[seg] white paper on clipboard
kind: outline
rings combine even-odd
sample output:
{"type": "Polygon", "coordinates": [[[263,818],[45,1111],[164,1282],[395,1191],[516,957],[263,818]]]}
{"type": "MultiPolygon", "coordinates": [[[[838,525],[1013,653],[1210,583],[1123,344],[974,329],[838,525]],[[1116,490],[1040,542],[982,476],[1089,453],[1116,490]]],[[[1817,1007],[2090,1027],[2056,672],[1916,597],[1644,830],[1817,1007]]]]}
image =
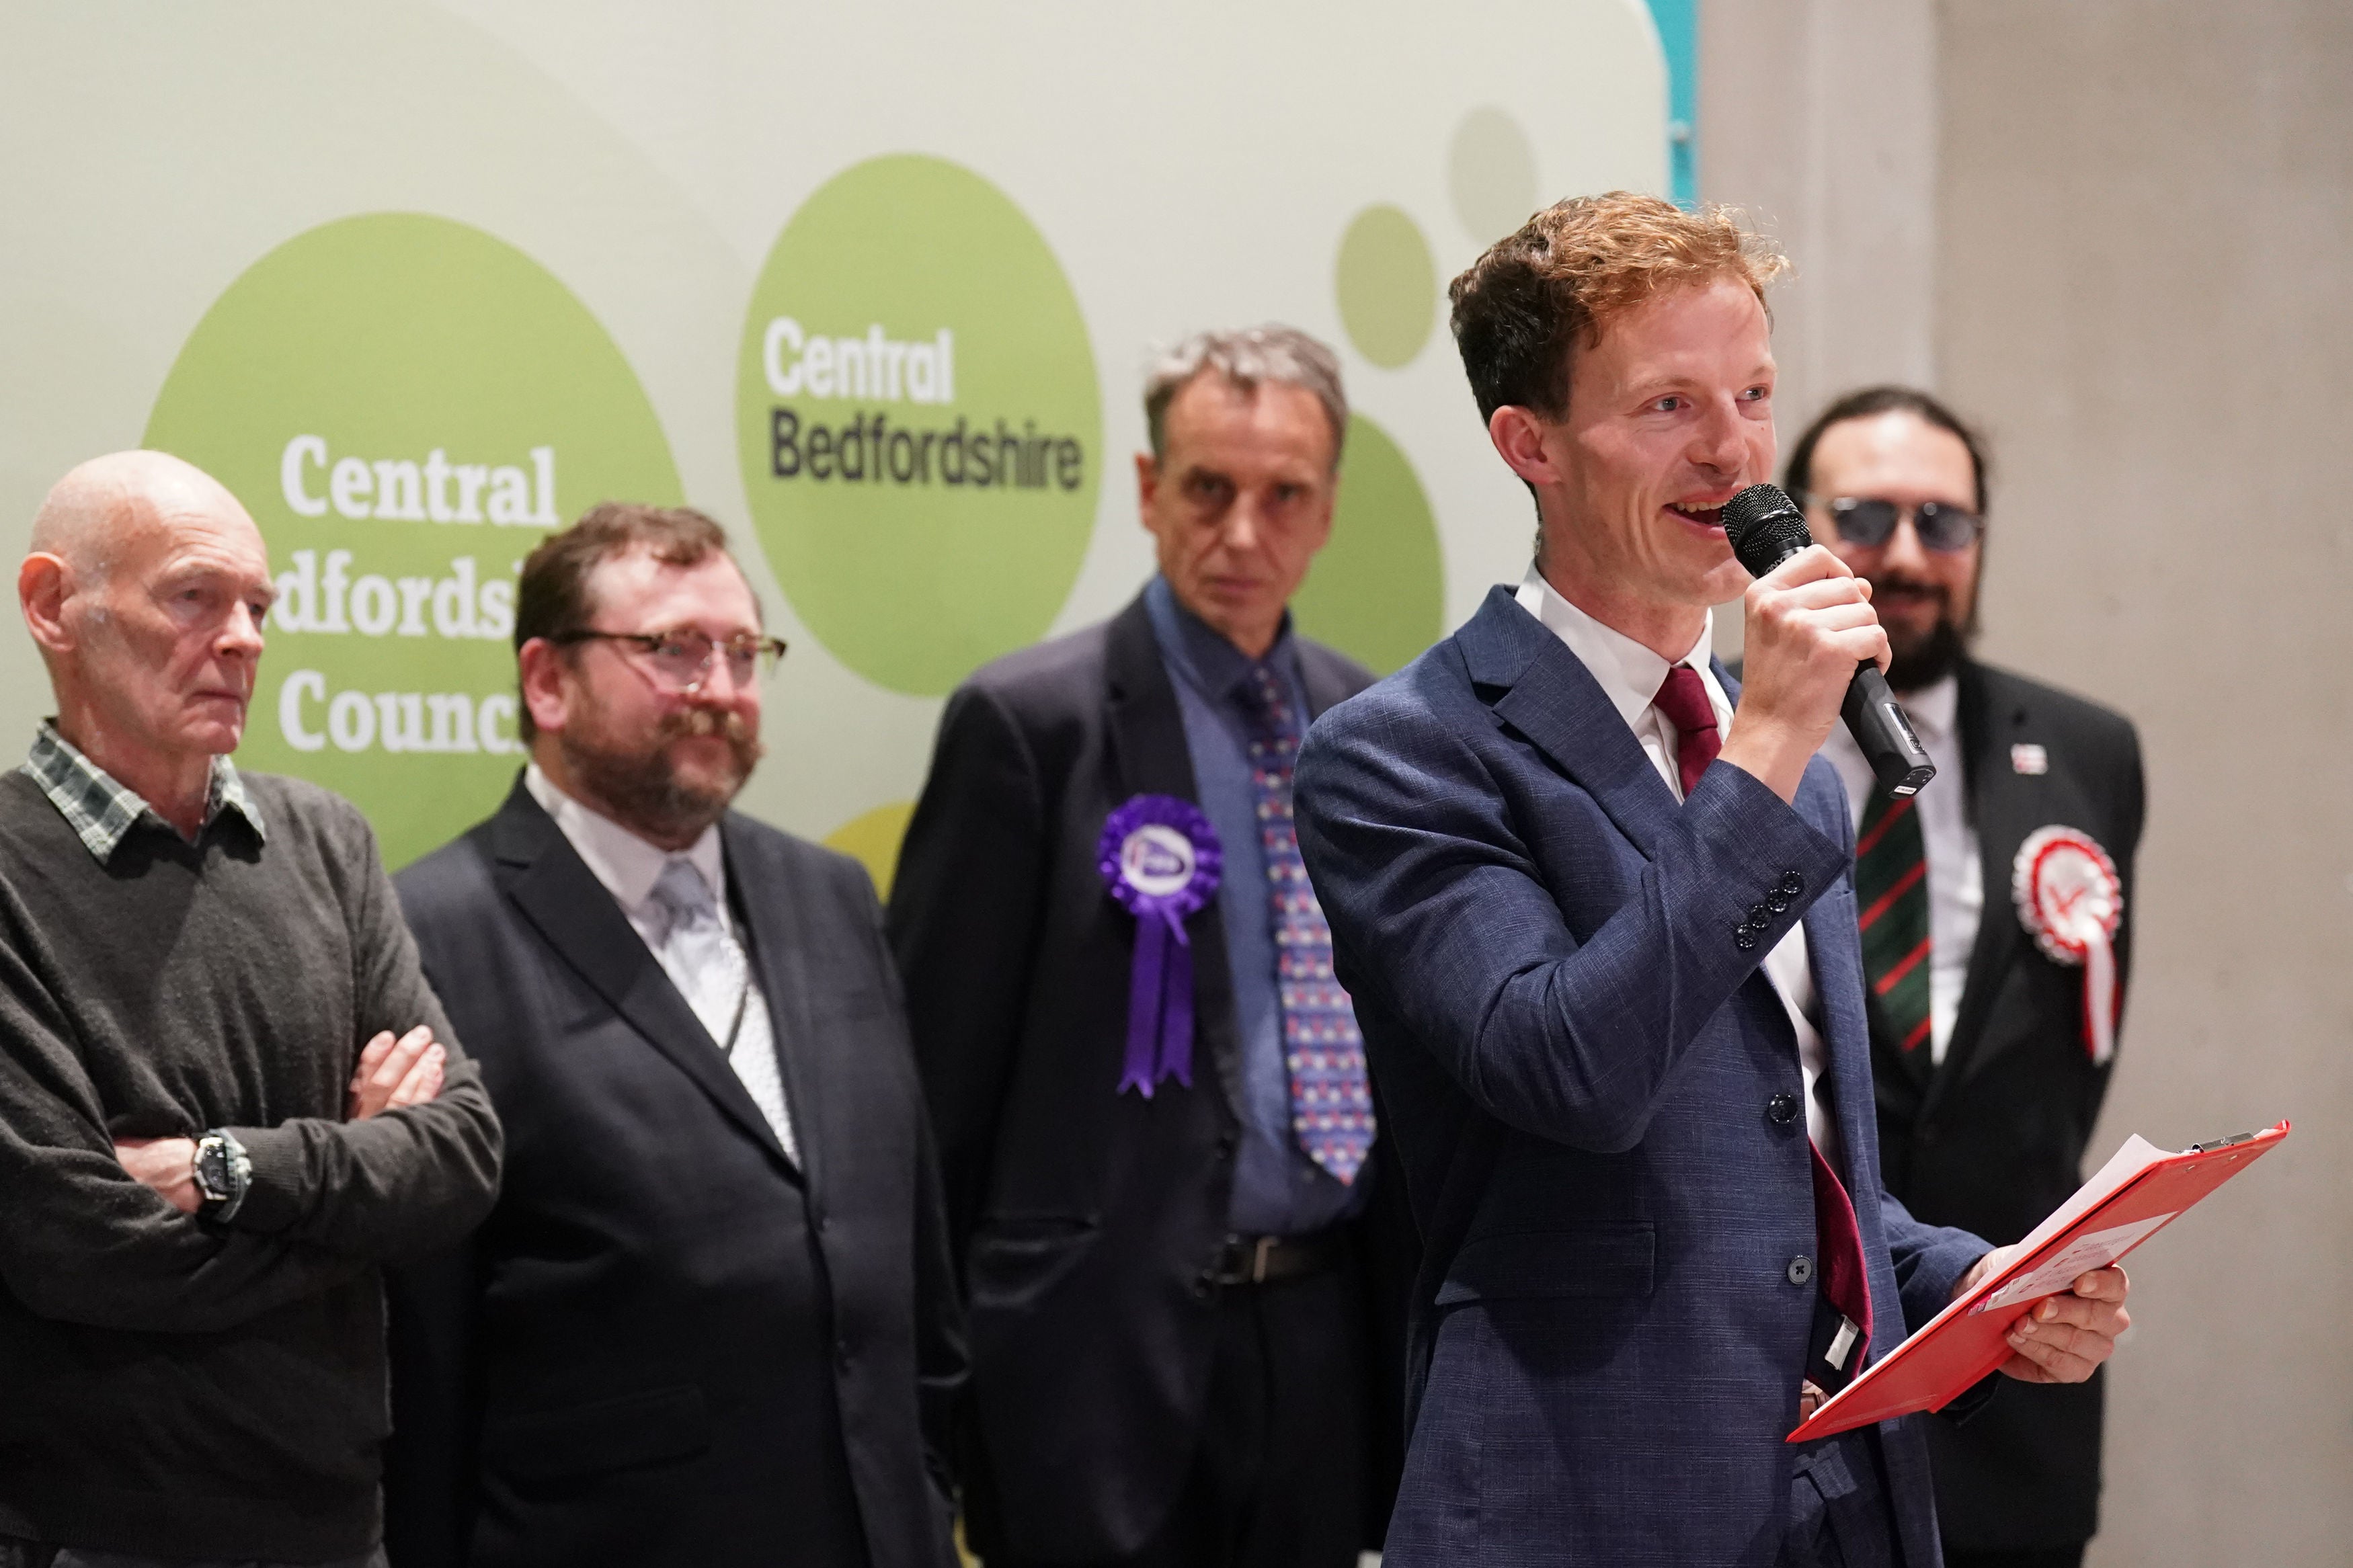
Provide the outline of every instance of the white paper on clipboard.
{"type": "Polygon", "coordinates": [[[2106,1229],[2085,1233],[2032,1271],[2010,1281],[1969,1309],[1973,1312],[1980,1312],[2066,1291],[2079,1276],[2093,1270],[2105,1268],[2175,1216],[2171,1212],[2106,1229]]]}

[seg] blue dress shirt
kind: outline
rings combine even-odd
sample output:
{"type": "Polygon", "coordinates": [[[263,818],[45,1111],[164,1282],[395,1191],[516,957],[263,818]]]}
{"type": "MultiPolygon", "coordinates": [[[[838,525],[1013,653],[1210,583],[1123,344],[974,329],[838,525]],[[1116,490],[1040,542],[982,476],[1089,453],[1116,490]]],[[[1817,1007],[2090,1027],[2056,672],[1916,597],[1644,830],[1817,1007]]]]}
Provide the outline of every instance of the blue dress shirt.
{"type": "MultiPolygon", "coordinates": [[[[1181,604],[1165,579],[1155,575],[1144,595],[1158,647],[1176,691],[1199,800],[1223,849],[1223,869],[1218,893],[1236,1009],[1244,1101],[1229,1224],[1238,1235],[1297,1235],[1321,1229],[1356,1212],[1369,1185],[1369,1170],[1345,1186],[1307,1157],[1293,1133],[1290,1079],[1283,1049],[1272,910],[1250,763],[1249,658],[1181,604]]],[[[1288,615],[1268,656],[1303,729],[1309,713],[1288,615]]]]}

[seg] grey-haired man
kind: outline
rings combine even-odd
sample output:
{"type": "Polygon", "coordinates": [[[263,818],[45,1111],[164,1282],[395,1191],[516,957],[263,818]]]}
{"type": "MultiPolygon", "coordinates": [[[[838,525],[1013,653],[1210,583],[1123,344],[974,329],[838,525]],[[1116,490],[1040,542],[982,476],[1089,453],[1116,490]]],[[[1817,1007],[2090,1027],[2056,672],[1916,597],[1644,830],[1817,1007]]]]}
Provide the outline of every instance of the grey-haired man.
{"type": "Polygon", "coordinates": [[[964,1434],[967,1510],[975,1543],[991,1564],[1351,1564],[1382,1504],[1380,1440],[1395,1426],[1368,1280],[1387,1275],[1369,1160],[1375,1130],[1356,1028],[1290,829],[1290,759],[1309,720],[1370,682],[1366,669],[1293,632],[1286,605],[1330,533],[1345,406],[1335,360],[1304,333],[1274,327],[1189,338],[1154,368],[1145,399],[1153,450],[1135,460],[1142,512],[1160,568],[1137,599],[1111,621],[997,661],[952,696],[897,873],[889,918],[941,1152],[954,1245],[968,1295],[974,1375],[964,1434]]]}

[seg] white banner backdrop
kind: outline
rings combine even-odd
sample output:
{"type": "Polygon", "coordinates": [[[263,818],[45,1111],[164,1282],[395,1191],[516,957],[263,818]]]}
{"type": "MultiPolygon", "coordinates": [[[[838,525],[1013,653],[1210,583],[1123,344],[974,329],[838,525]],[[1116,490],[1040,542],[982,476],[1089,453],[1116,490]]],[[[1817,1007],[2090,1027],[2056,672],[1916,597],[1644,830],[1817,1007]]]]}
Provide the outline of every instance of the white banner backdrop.
{"type": "MultiPolygon", "coordinates": [[[[1666,186],[1665,66],[1642,0],[1469,0],[1459,5],[963,6],[546,3],[12,6],[0,30],[0,512],[19,548],[47,485],[82,458],[142,443],[183,452],[230,482],[263,526],[283,588],[242,763],[321,778],[371,812],[396,867],[488,814],[512,776],[511,577],[545,527],[606,498],[691,502],[723,520],[791,654],[769,691],[767,760],[742,804],[781,826],[854,849],[886,874],[945,690],[980,658],[1115,612],[1151,571],[1130,461],[1144,441],[1138,384],[1152,346],[1199,327],[1288,321],[1339,348],[1356,407],[1335,541],[1301,598],[1303,626],[1388,669],[1523,570],[1532,521],[1525,495],[1490,454],[1442,321],[1444,281],[1538,204],[1572,192],[1666,186]]],[[[0,639],[0,748],[28,742],[47,691],[27,639],[0,639]]]]}

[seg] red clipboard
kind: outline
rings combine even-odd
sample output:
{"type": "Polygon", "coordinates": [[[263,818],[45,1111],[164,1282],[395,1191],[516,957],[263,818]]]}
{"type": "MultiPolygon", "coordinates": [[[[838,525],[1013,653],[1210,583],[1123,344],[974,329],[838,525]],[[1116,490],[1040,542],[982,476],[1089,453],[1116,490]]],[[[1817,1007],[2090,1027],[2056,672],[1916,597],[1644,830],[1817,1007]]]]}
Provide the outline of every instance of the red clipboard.
{"type": "Polygon", "coordinates": [[[2170,1154],[2135,1136],[2089,1181],[2026,1239],[2011,1263],[1960,1298],[1826,1403],[1788,1436],[1788,1443],[1810,1441],[1912,1413],[1939,1409],[2009,1360],[2008,1331],[2036,1301],[2064,1291],[2081,1273],[2111,1265],[2268,1152],[2288,1135],[2288,1122],[2170,1154]]]}

